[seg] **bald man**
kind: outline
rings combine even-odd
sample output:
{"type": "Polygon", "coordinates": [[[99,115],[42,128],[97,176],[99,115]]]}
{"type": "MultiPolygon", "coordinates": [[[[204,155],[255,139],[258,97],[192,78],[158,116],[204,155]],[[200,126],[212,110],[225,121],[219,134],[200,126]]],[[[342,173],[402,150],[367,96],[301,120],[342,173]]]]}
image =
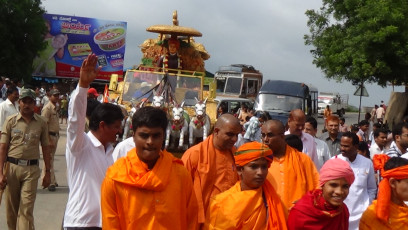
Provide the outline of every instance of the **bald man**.
{"type": "Polygon", "coordinates": [[[280,198],[287,212],[293,206],[295,201],[299,200],[307,192],[317,188],[319,180],[318,172],[312,160],[305,154],[289,146],[285,141],[285,134],[284,136],[285,129],[283,123],[277,120],[269,120],[261,127],[261,134],[263,142],[273,151],[273,161],[269,168],[269,174],[267,178],[271,183],[280,198]]]}
{"type": "Polygon", "coordinates": [[[193,180],[195,194],[197,199],[199,208],[198,221],[202,226],[205,220],[205,214],[211,197],[227,190],[233,186],[239,179],[236,169],[234,158],[235,149],[234,145],[237,140],[238,136],[242,129],[239,120],[231,114],[223,114],[218,119],[214,127],[213,133],[204,141],[188,149],[183,155],[182,160],[185,166],[190,173],[193,180]]]}
{"type": "Polygon", "coordinates": [[[301,138],[303,145],[303,151],[301,152],[305,153],[311,158],[315,165],[318,170],[319,170],[322,165],[320,165],[317,154],[316,144],[313,137],[309,134],[304,132],[305,125],[306,121],[306,117],[303,111],[299,109],[295,109],[290,112],[288,121],[288,125],[289,129],[284,133],[287,134],[293,134],[298,136],[301,138]]]}

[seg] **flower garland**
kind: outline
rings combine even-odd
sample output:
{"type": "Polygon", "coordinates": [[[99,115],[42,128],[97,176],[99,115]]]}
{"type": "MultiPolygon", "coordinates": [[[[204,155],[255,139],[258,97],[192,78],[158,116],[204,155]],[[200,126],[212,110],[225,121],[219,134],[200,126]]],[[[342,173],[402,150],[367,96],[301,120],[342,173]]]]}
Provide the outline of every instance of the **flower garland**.
{"type": "MultiPolygon", "coordinates": [[[[164,68],[166,69],[170,68],[168,66],[168,59],[169,55],[167,53],[164,57],[163,64],[164,64],[164,68]]],[[[178,61],[178,65],[177,69],[182,69],[182,61],[181,57],[177,52],[176,56],[177,54],[178,61]]]]}
{"type": "Polygon", "coordinates": [[[195,125],[197,129],[201,129],[204,125],[204,121],[199,119],[196,117],[194,117],[194,121],[193,122],[195,125]]]}

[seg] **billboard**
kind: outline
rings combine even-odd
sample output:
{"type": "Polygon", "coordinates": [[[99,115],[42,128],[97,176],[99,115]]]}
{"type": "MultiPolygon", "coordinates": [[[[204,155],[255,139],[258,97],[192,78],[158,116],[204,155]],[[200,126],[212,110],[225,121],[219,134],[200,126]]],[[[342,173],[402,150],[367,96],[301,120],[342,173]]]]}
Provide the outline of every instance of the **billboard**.
{"type": "Polygon", "coordinates": [[[111,74],[123,75],[123,67],[125,50],[127,22],[102,20],[98,19],[72,16],[49,14],[44,14],[45,22],[49,32],[45,35],[44,40],[47,44],[45,49],[38,54],[33,63],[33,76],[40,77],[52,77],[79,78],[79,73],[82,62],[90,53],[95,53],[98,58],[98,64],[103,67],[96,78],[100,80],[110,80],[111,74]]]}

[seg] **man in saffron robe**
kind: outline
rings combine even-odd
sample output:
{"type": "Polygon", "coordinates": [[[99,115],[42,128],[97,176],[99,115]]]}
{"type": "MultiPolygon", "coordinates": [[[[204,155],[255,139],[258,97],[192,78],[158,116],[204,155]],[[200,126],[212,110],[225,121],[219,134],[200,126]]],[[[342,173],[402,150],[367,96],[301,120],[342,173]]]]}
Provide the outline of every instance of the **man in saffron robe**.
{"type": "Polygon", "coordinates": [[[376,170],[381,170],[381,175],[383,178],[379,185],[379,191],[377,200],[373,201],[366,211],[364,212],[360,221],[359,230],[374,229],[408,229],[408,206],[403,202],[408,200],[408,160],[403,158],[397,157],[390,158],[384,154],[379,154],[374,156],[374,166],[376,170]]]}
{"type": "Polygon", "coordinates": [[[355,179],[353,170],[351,168],[348,163],[340,159],[331,159],[324,164],[320,171],[320,188],[309,192],[298,201],[290,211],[288,222],[288,229],[293,230],[301,229],[308,230],[320,230],[324,229],[331,230],[348,230],[349,225],[348,221],[349,217],[348,207],[343,202],[346,198],[349,192],[349,188],[355,179]]]}
{"type": "Polygon", "coordinates": [[[279,196],[287,212],[292,207],[294,202],[298,200],[309,191],[310,191],[318,187],[319,181],[319,177],[317,169],[309,156],[291,147],[285,142],[284,125],[279,120],[269,120],[262,126],[261,135],[264,143],[273,151],[274,155],[273,161],[269,169],[270,174],[267,176],[279,196]]]}
{"type": "Polygon", "coordinates": [[[258,230],[267,229],[287,229],[286,224],[285,212],[279,198],[271,184],[266,178],[268,173],[268,168],[272,160],[272,151],[265,145],[258,142],[250,142],[241,146],[236,153],[235,158],[237,169],[240,179],[233,187],[226,191],[211,198],[210,206],[207,211],[206,222],[203,229],[218,229],[222,230],[237,229],[254,229],[258,230]]]}
{"type": "Polygon", "coordinates": [[[234,145],[237,140],[238,136],[242,129],[238,119],[230,114],[223,114],[218,119],[214,127],[214,132],[204,141],[188,149],[183,155],[182,160],[185,166],[190,173],[193,180],[195,194],[197,199],[199,209],[198,218],[199,224],[204,223],[205,219],[205,214],[211,197],[227,190],[233,186],[238,180],[234,158],[235,149],[234,145]]]}
{"type": "Polygon", "coordinates": [[[188,172],[183,166],[182,161],[176,158],[166,151],[161,149],[167,124],[166,113],[161,109],[150,107],[143,107],[134,114],[132,122],[136,147],[129,151],[127,155],[117,160],[108,170],[102,185],[101,209],[102,213],[102,224],[104,229],[163,229],[167,228],[184,230],[185,229],[197,229],[197,202],[194,194],[192,181],[188,172]]]}

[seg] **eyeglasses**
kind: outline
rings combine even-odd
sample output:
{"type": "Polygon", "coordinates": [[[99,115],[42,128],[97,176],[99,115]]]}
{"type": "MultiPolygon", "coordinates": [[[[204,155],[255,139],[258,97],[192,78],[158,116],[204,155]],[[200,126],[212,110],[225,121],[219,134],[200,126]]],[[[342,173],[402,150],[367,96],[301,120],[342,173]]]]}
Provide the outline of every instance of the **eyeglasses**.
{"type": "Polygon", "coordinates": [[[264,138],[266,137],[271,138],[277,136],[285,134],[283,133],[276,134],[269,132],[271,133],[261,133],[261,137],[264,138]]]}
{"type": "Polygon", "coordinates": [[[406,137],[408,137],[408,133],[403,133],[405,134],[401,134],[401,136],[406,137]]]}

